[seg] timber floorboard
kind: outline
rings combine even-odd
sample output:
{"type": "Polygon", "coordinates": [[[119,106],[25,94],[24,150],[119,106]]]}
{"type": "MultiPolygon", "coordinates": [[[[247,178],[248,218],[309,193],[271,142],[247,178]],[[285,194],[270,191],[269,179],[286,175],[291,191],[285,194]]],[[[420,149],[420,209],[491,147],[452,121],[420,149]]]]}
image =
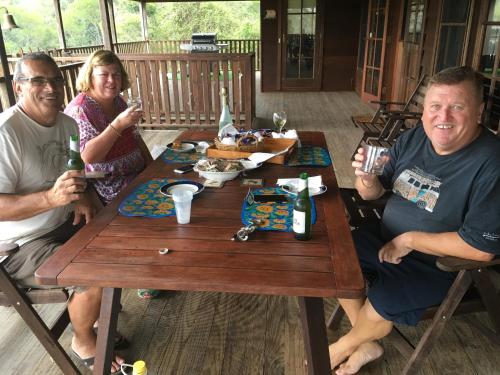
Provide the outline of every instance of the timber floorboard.
{"type": "MultiPolygon", "coordinates": [[[[250,375],[303,375],[307,374],[297,298],[208,292],[168,292],[153,300],[140,300],[135,290],[125,289],[122,296],[123,311],[119,315],[118,329],[132,342],[130,348],[120,353],[130,362],[139,359],[145,360],[152,374],[195,375],[199,374],[250,375]]],[[[478,320],[490,326],[485,312],[452,318],[433,352],[424,363],[421,374],[432,375],[470,374],[489,375],[500,374],[499,348],[495,347],[470,324],[471,319],[478,320]]],[[[8,317],[8,323],[1,318],[0,355],[0,374],[40,374],[55,375],[61,373],[41,346],[16,314],[12,314],[10,308],[0,308],[0,317],[8,317]]],[[[388,338],[381,341],[385,351],[385,356],[361,369],[360,374],[399,374],[405,364],[403,358],[391,344],[388,338]]],[[[415,327],[399,327],[413,339],[420,337],[429,322],[424,322],[415,327]]],[[[51,320],[62,305],[38,307],[44,319],[51,320]]],[[[338,332],[327,331],[330,344],[349,329],[349,325],[345,317],[338,332]]],[[[325,302],[325,319],[337,304],[334,298],[327,298],[325,302]]],[[[71,332],[67,328],[60,341],[65,349],[69,351],[71,332]]],[[[91,373],[79,365],[84,375],[91,373]]]]}

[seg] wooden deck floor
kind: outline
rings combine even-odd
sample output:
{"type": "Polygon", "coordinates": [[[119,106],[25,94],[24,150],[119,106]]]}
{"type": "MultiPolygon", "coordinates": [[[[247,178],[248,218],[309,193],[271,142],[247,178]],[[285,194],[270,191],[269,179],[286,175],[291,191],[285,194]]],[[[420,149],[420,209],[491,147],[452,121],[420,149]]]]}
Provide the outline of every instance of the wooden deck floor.
{"type": "MultiPolygon", "coordinates": [[[[157,299],[146,301],[138,299],[135,290],[124,290],[122,301],[123,306],[118,325],[120,331],[131,340],[132,346],[123,353],[129,362],[139,359],[145,359],[151,374],[195,375],[199,374],[250,375],[306,375],[297,299],[292,297],[275,297],[221,293],[166,293],[157,299]]],[[[349,120],[349,115],[370,112],[354,93],[342,92],[338,93],[269,93],[258,95],[257,116],[266,121],[277,108],[283,108],[289,113],[289,128],[321,130],[326,132],[340,186],[349,186],[353,183],[349,157],[360,136],[349,120]]],[[[500,374],[500,350],[492,345],[470,325],[471,320],[487,321],[486,314],[474,314],[467,317],[458,317],[453,319],[421,372],[426,375],[465,374],[500,374]]],[[[53,375],[61,373],[12,308],[0,308],[0,374],[40,374],[53,375]]],[[[363,368],[360,374],[398,374],[404,365],[403,359],[387,339],[382,341],[386,353],[383,358],[363,368]]],[[[177,135],[176,131],[158,132],[144,131],[144,137],[151,148],[156,144],[165,144],[177,135]]],[[[37,306],[45,320],[50,321],[62,306],[37,306]]],[[[428,324],[424,323],[415,328],[403,328],[412,338],[419,337],[428,324]]],[[[71,334],[68,328],[61,339],[62,345],[69,350],[71,334]]],[[[334,299],[325,299],[326,315],[330,314],[336,303],[334,299]]],[[[333,342],[339,333],[329,332],[329,341],[333,342]]],[[[340,333],[344,333],[350,328],[344,320],[340,333]]],[[[91,373],[82,368],[84,374],[91,373]]]]}

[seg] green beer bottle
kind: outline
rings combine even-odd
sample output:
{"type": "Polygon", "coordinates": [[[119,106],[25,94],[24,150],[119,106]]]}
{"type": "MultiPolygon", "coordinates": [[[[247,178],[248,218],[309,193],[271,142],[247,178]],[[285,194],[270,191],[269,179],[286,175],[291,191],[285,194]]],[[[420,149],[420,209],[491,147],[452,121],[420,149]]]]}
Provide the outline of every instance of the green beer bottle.
{"type": "Polygon", "coordinates": [[[308,183],[308,177],[307,173],[301,173],[299,181],[297,196],[294,203],[293,216],[293,231],[297,240],[305,241],[311,239],[312,230],[311,213],[311,204],[309,196],[308,183]]]}
{"type": "Polygon", "coordinates": [[[79,135],[70,135],[70,141],[69,158],[67,164],[67,170],[85,170],[85,165],[80,155],[79,135]]]}

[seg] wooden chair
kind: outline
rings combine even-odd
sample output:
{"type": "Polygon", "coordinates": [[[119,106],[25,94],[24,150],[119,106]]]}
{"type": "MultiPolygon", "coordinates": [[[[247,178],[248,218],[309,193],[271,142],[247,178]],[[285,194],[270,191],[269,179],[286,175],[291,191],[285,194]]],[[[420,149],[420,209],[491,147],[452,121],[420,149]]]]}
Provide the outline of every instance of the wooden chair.
{"type": "Polygon", "coordinates": [[[429,76],[424,75],[418,84],[406,103],[402,102],[375,102],[381,105],[371,120],[367,122],[363,122],[361,117],[352,116],[352,119],[355,125],[363,130],[363,136],[354,150],[350,160],[354,160],[354,156],[359,148],[366,144],[390,148],[394,144],[396,139],[402,132],[411,128],[419,124],[423,109],[423,103],[429,80],[429,76]],[[388,107],[392,105],[401,106],[401,110],[390,110],[388,107]]]}
{"type": "Polygon", "coordinates": [[[46,325],[31,304],[64,303],[68,301],[68,293],[63,289],[23,289],[18,287],[15,282],[9,275],[2,264],[8,257],[19,249],[16,244],[0,244],[0,306],[11,306],[15,308],[19,314],[65,375],[70,374],[81,374],[77,368],[59,343],[58,340],[70,321],[67,308],[60,314],[51,328],[46,325]]]}
{"type": "MultiPolygon", "coordinates": [[[[423,318],[433,320],[416,345],[411,343],[395,325],[391,335],[391,342],[407,360],[402,374],[417,374],[425,359],[438,340],[450,318],[454,315],[484,311],[488,313],[493,329],[492,330],[474,321],[475,327],[494,343],[500,346],[500,291],[493,282],[494,277],[498,276],[497,269],[500,264],[500,257],[488,262],[480,262],[451,257],[437,258],[436,266],[446,272],[458,272],[455,280],[442,303],[425,311],[423,318]]],[[[384,204],[383,200],[373,203],[365,201],[350,189],[340,189],[351,218],[351,226],[357,226],[372,222],[381,216],[381,210],[384,204]]],[[[326,323],[329,328],[337,328],[344,314],[339,304],[326,323]]]]}
{"type": "Polygon", "coordinates": [[[387,131],[387,125],[388,121],[396,117],[403,118],[420,118],[423,107],[423,103],[428,84],[430,79],[428,75],[424,75],[418,83],[416,87],[406,102],[376,101],[372,101],[372,103],[378,104],[379,107],[372,117],[364,115],[358,116],[352,116],[351,119],[356,127],[362,128],[364,134],[363,139],[380,136],[381,132],[387,131]],[[393,107],[397,107],[397,109],[393,109],[393,107]]]}
{"type": "MultiPolygon", "coordinates": [[[[437,267],[447,272],[457,272],[456,278],[443,302],[438,306],[427,309],[422,319],[432,319],[431,323],[415,346],[395,325],[391,335],[391,342],[407,360],[402,374],[417,374],[423,364],[426,357],[432,350],[442,333],[449,319],[454,315],[485,311],[488,313],[493,329],[492,330],[476,321],[473,321],[474,326],[495,344],[500,346],[500,291],[496,289],[493,280],[495,271],[494,267],[500,265],[500,257],[488,262],[478,262],[452,257],[444,257],[438,259],[436,263],[437,267]]],[[[326,323],[329,328],[335,328],[339,325],[344,313],[339,305],[326,323]]]]}
{"type": "Polygon", "coordinates": [[[381,220],[384,208],[388,198],[392,193],[388,192],[378,199],[370,201],[366,201],[361,198],[356,189],[340,188],[341,196],[344,202],[351,227],[357,228],[362,225],[375,224],[381,220]]]}
{"type": "Polygon", "coordinates": [[[355,148],[351,156],[351,160],[354,160],[357,150],[365,144],[390,148],[395,143],[396,139],[402,132],[411,128],[420,123],[419,118],[412,115],[408,116],[394,116],[390,118],[378,136],[369,136],[365,133],[355,148]]]}

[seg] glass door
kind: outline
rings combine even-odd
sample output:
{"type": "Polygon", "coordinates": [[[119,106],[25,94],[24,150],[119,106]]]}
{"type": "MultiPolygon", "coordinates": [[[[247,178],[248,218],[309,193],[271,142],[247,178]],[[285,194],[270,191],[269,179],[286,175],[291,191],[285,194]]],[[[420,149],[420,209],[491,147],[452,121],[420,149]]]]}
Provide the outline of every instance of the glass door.
{"type": "Polygon", "coordinates": [[[375,100],[380,100],[382,88],[382,84],[385,49],[387,22],[387,13],[389,0],[369,0],[368,25],[365,46],[365,58],[362,89],[362,99],[366,101],[375,100]]]}
{"type": "Polygon", "coordinates": [[[302,89],[319,90],[321,82],[320,79],[320,69],[321,33],[319,32],[318,19],[319,0],[288,0],[284,9],[282,42],[282,89],[302,89]]]}
{"type": "Polygon", "coordinates": [[[403,45],[403,69],[400,91],[401,94],[400,99],[405,102],[416,87],[420,80],[422,48],[424,29],[424,25],[426,6],[426,0],[408,0],[406,7],[405,23],[403,45]]]}

